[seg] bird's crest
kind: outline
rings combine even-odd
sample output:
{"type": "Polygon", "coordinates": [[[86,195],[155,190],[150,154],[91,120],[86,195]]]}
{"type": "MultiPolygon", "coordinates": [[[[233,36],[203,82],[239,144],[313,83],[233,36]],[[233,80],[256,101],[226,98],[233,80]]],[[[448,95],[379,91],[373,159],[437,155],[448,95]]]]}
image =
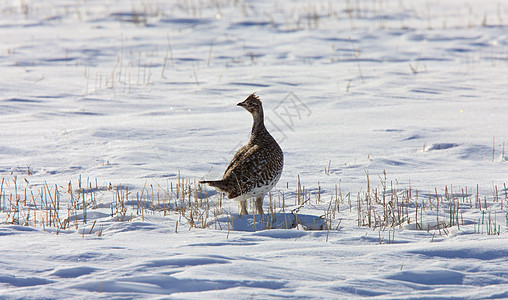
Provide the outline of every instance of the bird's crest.
{"type": "Polygon", "coordinates": [[[260,97],[255,94],[258,92],[254,92],[250,94],[246,100],[253,99],[254,99],[261,102],[260,98],[258,98],[260,97]]]}

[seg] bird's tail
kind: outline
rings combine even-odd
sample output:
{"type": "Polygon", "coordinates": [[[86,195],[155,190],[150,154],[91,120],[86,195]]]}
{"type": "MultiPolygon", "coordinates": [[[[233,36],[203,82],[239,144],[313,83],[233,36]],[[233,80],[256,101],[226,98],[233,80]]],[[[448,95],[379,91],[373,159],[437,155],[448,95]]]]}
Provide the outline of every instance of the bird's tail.
{"type": "Polygon", "coordinates": [[[216,188],[220,190],[223,190],[224,184],[222,180],[212,180],[208,181],[204,180],[206,181],[199,181],[199,184],[207,184],[212,187],[216,188]]]}

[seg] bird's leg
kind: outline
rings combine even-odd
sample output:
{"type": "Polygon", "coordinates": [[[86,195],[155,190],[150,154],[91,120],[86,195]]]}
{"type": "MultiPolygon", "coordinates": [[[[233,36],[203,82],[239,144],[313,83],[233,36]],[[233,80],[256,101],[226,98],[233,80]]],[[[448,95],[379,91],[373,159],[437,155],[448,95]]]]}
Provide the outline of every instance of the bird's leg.
{"type": "Polygon", "coordinates": [[[241,210],[240,211],[240,215],[248,215],[247,208],[247,200],[244,200],[240,201],[241,210]]]}
{"type": "Polygon", "coordinates": [[[263,198],[265,197],[257,197],[255,200],[255,207],[256,213],[261,215],[264,214],[263,209],[263,198]]]}

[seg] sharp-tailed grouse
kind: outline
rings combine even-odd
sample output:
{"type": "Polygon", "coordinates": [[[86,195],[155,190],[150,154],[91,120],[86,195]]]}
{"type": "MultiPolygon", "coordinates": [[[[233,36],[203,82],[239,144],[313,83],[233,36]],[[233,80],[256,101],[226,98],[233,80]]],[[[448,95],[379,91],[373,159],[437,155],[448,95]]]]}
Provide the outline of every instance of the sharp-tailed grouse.
{"type": "Polygon", "coordinates": [[[213,181],[200,181],[200,183],[205,183],[226,194],[228,198],[240,201],[241,206],[241,210],[240,214],[247,214],[247,208],[246,201],[251,198],[255,198],[255,209],[258,214],[263,214],[263,198],[277,183],[281,175],[283,167],[283,153],[280,147],[276,141],[265,128],[262,104],[258,96],[253,93],[246,98],[243,102],[237,104],[251,113],[253,117],[253,123],[249,142],[236,153],[227,167],[222,179],[213,181]]]}

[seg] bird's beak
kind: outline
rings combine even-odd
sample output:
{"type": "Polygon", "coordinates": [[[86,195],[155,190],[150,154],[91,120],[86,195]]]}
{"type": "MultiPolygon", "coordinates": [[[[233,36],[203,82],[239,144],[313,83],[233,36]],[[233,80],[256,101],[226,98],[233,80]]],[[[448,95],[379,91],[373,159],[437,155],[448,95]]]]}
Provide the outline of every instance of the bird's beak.
{"type": "Polygon", "coordinates": [[[244,107],[243,102],[241,102],[236,105],[239,106],[243,107],[243,105],[244,107]]]}

